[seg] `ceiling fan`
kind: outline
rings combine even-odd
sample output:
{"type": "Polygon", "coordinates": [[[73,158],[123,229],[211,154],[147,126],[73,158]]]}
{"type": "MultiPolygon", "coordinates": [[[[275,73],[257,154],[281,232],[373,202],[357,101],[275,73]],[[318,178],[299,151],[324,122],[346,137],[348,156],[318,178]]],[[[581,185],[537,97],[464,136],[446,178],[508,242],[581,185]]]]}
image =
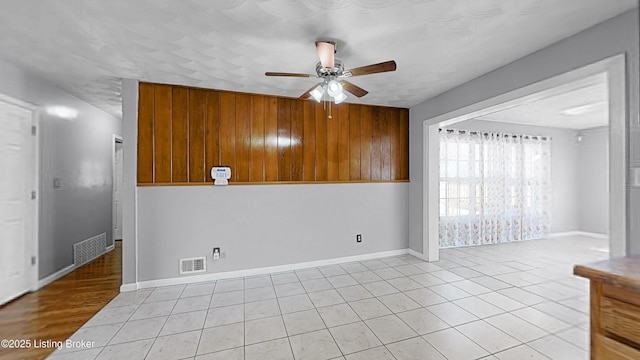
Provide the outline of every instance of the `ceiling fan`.
{"type": "Polygon", "coordinates": [[[335,57],[336,49],[336,43],[332,41],[315,41],[316,49],[320,60],[316,65],[316,74],[291,73],[277,72],[266,72],[265,76],[310,77],[320,78],[324,81],[315,85],[298,98],[305,99],[311,97],[318,102],[323,100],[331,102],[332,99],[337,104],[343,102],[347,97],[344,90],[358,97],[363,97],[369,92],[343,79],[345,78],[359,76],[392,71],[396,71],[396,64],[394,60],[384,62],[360,67],[347,70],[344,69],[344,63],[335,57]],[[328,100],[325,95],[328,95],[328,100]]]}

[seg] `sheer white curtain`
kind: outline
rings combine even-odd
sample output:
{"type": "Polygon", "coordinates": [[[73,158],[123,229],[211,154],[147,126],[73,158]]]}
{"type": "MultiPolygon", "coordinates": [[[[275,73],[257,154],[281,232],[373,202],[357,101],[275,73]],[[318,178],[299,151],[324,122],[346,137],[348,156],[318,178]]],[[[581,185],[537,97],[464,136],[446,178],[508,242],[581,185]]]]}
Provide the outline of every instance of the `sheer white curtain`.
{"type": "Polygon", "coordinates": [[[541,136],[520,135],[447,129],[440,129],[440,247],[447,247],[499,243],[540,238],[548,234],[550,225],[549,203],[550,197],[550,138],[541,136]]]}

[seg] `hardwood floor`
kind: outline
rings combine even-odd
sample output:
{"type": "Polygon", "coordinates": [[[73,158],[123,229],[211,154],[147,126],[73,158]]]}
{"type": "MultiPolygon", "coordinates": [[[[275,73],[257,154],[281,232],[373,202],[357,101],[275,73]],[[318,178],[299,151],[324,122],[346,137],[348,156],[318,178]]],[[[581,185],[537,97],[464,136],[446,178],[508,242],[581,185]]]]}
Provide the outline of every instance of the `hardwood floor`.
{"type": "Polygon", "coordinates": [[[43,359],[56,348],[34,348],[33,341],[64,341],[118,294],[121,283],[121,253],[122,249],[121,241],[116,241],[114,250],[99,258],[75,270],[67,275],[36,292],[27,294],[11,302],[0,307],[0,339],[18,339],[31,340],[31,349],[10,349],[0,348],[0,359],[4,360],[25,359],[43,359]]]}

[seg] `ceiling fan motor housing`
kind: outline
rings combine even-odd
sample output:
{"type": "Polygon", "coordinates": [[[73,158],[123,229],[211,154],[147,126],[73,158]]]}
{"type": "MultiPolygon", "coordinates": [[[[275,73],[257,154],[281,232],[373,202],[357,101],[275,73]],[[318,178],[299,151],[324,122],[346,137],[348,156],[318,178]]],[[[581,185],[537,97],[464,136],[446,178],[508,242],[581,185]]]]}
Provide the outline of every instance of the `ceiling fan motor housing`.
{"type": "Polygon", "coordinates": [[[323,67],[321,62],[316,63],[316,73],[319,78],[326,78],[343,76],[345,74],[344,69],[344,65],[342,61],[338,59],[334,59],[334,68],[327,68],[323,67]]]}

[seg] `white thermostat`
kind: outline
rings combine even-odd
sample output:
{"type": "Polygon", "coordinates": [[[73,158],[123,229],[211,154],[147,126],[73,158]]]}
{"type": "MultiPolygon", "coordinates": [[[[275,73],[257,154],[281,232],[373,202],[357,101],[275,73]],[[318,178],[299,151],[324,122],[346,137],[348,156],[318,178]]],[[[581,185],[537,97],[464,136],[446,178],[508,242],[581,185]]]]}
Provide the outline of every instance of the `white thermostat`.
{"type": "Polygon", "coordinates": [[[211,177],[214,181],[214,185],[228,185],[228,181],[231,177],[231,171],[230,167],[212,167],[211,172],[211,177]]]}

